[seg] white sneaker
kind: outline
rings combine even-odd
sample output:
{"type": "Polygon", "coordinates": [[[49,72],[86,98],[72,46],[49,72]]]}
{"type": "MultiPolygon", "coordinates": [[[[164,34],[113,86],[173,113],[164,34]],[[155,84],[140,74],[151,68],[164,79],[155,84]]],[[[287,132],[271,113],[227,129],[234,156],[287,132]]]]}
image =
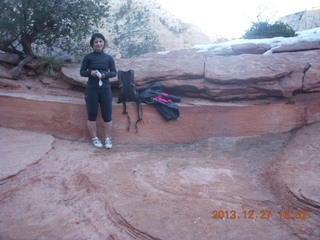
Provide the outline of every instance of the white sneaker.
{"type": "Polygon", "coordinates": [[[96,138],[92,138],[92,142],[94,146],[95,147],[99,148],[103,147],[102,143],[101,142],[98,138],[99,137],[94,137],[96,138]]]}
{"type": "Polygon", "coordinates": [[[112,147],[111,136],[110,138],[106,138],[105,141],[105,146],[107,149],[111,149],[112,147]]]}

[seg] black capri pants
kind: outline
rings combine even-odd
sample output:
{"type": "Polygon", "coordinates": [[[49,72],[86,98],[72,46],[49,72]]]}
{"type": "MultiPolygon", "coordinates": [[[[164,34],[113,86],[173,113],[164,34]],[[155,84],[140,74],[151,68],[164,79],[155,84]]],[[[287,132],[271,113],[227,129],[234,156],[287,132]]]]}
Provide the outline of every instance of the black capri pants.
{"type": "Polygon", "coordinates": [[[96,121],[98,113],[99,104],[100,104],[102,117],[104,121],[104,122],[108,122],[112,121],[112,93],[110,85],[109,87],[105,88],[86,87],[85,94],[85,99],[89,121],[96,121]]]}

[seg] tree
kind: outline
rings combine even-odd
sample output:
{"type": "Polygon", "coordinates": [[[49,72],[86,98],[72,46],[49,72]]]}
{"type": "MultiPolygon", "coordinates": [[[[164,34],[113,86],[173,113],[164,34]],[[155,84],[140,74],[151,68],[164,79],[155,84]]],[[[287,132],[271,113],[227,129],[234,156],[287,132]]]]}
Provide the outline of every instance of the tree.
{"type": "Polygon", "coordinates": [[[18,78],[24,65],[32,61],[36,56],[34,48],[36,46],[57,47],[69,52],[71,46],[76,42],[85,39],[94,29],[94,27],[103,27],[103,18],[108,17],[108,8],[107,1],[91,0],[2,0],[0,11],[0,50],[5,52],[18,54],[22,59],[13,75],[14,80],[18,78]]]}
{"type": "Polygon", "coordinates": [[[251,27],[245,33],[243,37],[245,39],[256,39],[263,38],[284,37],[291,37],[296,36],[296,34],[294,30],[288,25],[283,23],[284,22],[277,22],[273,24],[271,24],[267,22],[262,22],[258,21],[258,22],[253,23],[251,27]]]}

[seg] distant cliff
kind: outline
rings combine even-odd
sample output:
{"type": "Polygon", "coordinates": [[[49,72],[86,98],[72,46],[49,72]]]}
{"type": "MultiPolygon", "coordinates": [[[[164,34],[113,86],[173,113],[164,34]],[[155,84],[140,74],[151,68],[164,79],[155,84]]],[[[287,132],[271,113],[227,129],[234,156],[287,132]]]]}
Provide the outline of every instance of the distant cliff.
{"type": "Polygon", "coordinates": [[[320,27],[320,5],[319,7],[315,7],[304,11],[285,16],[279,19],[279,21],[283,22],[289,25],[296,31],[302,31],[314,28],[320,27]]]}
{"type": "Polygon", "coordinates": [[[203,33],[200,29],[193,25],[187,24],[176,18],[172,14],[161,8],[161,5],[154,0],[109,0],[110,10],[110,15],[106,20],[106,27],[99,30],[106,35],[108,42],[108,52],[119,58],[135,57],[148,52],[162,51],[189,48],[197,44],[207,44],[211,42],[209,37],[203,33]]]}

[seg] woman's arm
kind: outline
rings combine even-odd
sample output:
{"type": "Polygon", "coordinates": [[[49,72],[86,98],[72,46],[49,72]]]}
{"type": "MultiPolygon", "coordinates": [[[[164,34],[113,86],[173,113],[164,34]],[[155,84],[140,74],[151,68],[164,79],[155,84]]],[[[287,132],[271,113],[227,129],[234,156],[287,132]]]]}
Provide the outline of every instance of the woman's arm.
{"type": "Polygon", "coordinates": [[[103,77],[102,75],[103,78],[109,77],[107,78],[112,78],[116,76],[117,72],[114,59],[111,56],[108,62],[108,65],[109,71],[105,71],[101,72],[103,73],[103,77]]]}
{"type": "Polygon", "coordinates": [[[89,77],[91,73],[88,68],[89,68],[89,62],[86,56],[85,56],[82,61],[80,71],[80,76],[85,77],[89,77]]]}
{"type": "Polygon", "coordinates": [[[110,71],[108,73],[108,77],[111,78],[115,77],[117,73],[117,72],[114,59],[112,57],[109,63],[109,67],[110,71]]]}

